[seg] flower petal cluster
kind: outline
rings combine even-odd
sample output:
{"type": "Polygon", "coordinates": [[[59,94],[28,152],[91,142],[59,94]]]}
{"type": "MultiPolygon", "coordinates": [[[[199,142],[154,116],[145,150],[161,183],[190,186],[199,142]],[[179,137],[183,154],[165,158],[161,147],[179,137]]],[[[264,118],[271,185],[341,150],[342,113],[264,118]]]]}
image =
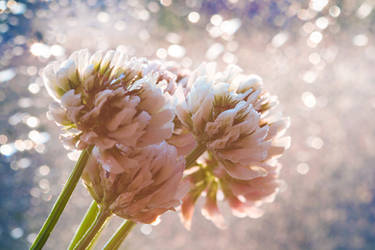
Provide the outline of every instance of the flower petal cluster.
{"type": "Polygon", "coordinates": [[[184,197],[181,209],[181,218],[186,228],[190,228],[196,202],[205,192],[205,203],[201,211],[203,216],[220,228],[226,227],[224,219],[219,210],[218,201],[222,199],[227,200],[234,216],[242,217],[246,216],[254,218],[260,217],[264,212],[259,208],[264,202],[272,202],[279,190],[281,182],[279,176],[280,165],[276,159],[290,146],[290,138],[283,135],[289,126],[289,119],[282,117],[281,113],[277,111],[278,100],[263,89],[263,84],[260,77],[253,75],[244,75],[239,67],[231,65],[223,72],[216,73],[215,64],[204,64],[191,74],[187,85],[191,90],[180,95],[181,100],[176,109],[177,116],[183,127],[193,135],[198,144],[206,148],[208,153],[201,157],[195,167],[186,171],[187,179],[191,184],[191,188],[188,194],[184,197]]]}
{"type": "Polygon", "coordinates": [[[101,166],[111,162],[113,154],[104,154],[99,153],[99,148],[94,148],[94,154],[90,158],[82,176],[84,182],[91,194],[98,203],[113,213],[123,218],[143,223],[152,223],[160,215],[168,210],[174,210],[175,206],[179,205],[181,199],[186,192],[188,187],[182,180],[184,168],[184,158],[177,155],[176,148],[164,142],[158,145],[152,145],[132,150],[126,149],[127,151],[117,148],[116,156],[118,161],[122,160],[122,165],[124,169],[121,173],[115,174],[106,170],[101,166]]]}
{"type": "Polygon", "coordinates": [[[290,146],[290,137],[282,137],[289,124],[289,119],[281,117],[274,109],[278,103],[277,98],[262,89],[262,82],[259,77],[252,75],[241,75],[241,69],[235,66],[230,66],[222,73],[215,73],[214,65],[208,64],[202,66],[195,71],[189,79],[191,90],[186,97],[186,101],[182,100],[177,107],[177,114],[180,121],[194,136],[197,142],[206,146],[207,148],[232,177],[247,180],[268,174],[262,162],[281,155],[285,149],[290,146]]]}
{"type": "Polygon", "coordinates": [[[161,67],[159,62],[150,62],[143,58],[127,58],[126,54],[119,50],[105,52],[98,52],[90,56],[88,50],[80,50],[72,54],[69,59],[61,63],[56,62],[49,65],[43,70],[43,76],[46,88],[50,94],[57,102],[50,106],[49,117],[64,127],[65,132],[61,137],[67,147],[79,149],[83,149],[89,145],[95,145],[103,150],[109,149],[118,144],[129,147],[141,147],[161,142],[172,135],[173,128],[174,110],[171,104],[169,94],[165,91],[175,89],[177,76],[161,67]]]}

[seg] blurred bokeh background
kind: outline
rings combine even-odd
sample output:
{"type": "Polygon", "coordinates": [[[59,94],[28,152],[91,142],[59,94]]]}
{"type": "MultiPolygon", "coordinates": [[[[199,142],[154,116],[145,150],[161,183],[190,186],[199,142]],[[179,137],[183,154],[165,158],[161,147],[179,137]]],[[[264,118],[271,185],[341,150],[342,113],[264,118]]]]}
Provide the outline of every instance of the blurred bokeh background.
{"type": "MultiPolygon", "coordinates": [[[[162,216],[162,221],[158,226],[138,225],[122,249],[239,249],[375,249],[375,89],[375,45],[374,41],[375,19],[375,0],[265,0],[220,0],[216,1],[186,0],[72,1],[67,0],[55,1],[6,1],[0,0],[0,249],[27,249],[41,227],[76,160],[77,153],[68,153],[58,140],[59,129],[45,117],[50,100],[38,74],[47,62],[68,56],[74,50],[87,47],[91,50],[115,48],[121,46],[131,55],[177,61],[185,67],[195,67],[203,61],[217,61],[221,70],[229,63],[236,63],[249,73],[256,73],[263,77],[267,90],[279,96],[283,112],[291,117],[292,123],[289,133],[292,137],[292,147],[281,160],[283,167],[281,177],[287,183],[273,204],[265,205],[265,215],[258,219],[232,217],[227,207],[221,206],[230,227],[222,232],[195,211],[191,233],[183,228],[176,213],[171,212],[162,216]]],[[[46,249],[65,249],[91,200],[81,183],[74,193],[56,228],[47,243],[46,249]]],[[[116,218],[110,223],[101,240],[105,240],[122,221],[116,218]]]]}

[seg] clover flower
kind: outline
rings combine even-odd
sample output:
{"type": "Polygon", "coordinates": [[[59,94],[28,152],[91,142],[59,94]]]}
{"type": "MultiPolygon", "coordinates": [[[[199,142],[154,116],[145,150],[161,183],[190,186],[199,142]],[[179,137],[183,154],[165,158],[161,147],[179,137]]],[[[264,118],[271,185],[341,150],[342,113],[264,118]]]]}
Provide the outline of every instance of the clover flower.
{"type": "MultiPolygon", "coordinates": [[[[93,197],[99,205],[113,213],[123,218],[143,223],[152,223],[160,215],[168,210],[174,210],[175,206],[179,205],[182,196],[186,193],[188,186],[182,181],[182,177],[184,169],[184,160],[182,156],[178,156],[175,147],[163,142],[158,145],[153,145],[135,149],[126,148],[127,152],[117,148],[117,160],[122,160],[122,167],[125,169],[119,174],[115,174],[106,170],[101,166],[111,162],[111,159],[105,154],[98,153],[98,148],[94,148],[94,156],[90,157],[89,161],[83,173],[82,177],[86,186],[93,197]]],[[[109,157],[114,156],[111,153],[109,157]]]]}
{"type": "Polygon", "coordinates": [[[220,192],[228,203],[234,215],[239,217],[248,216],[254,218],[261,216],[263,211],[258,207],[265,202],[271,202],[277,193],[281,182],[278,177],[280,165],[276,160],[290,144],[290,138],[284,136],[285,132],[289,125],[289,119],[283,117],[276,109],[278,102],[276,97],[271,95],[263,89],[262,81],[258,76],[242,74],[239,67],[231,65],[223,72],[216,73],[215,64],[203,64],[191,74],[185,87],[190,89],[184,92],[180,90],[176,94],[180,100],[176,108],[177,116],[183,127],[193,135],[198,145],[207,149],[207,153],[199,159],[195,166],[185,172],[186,178],[191,184],[191,188],[188,194],[184,197],[181,209],[181,218],[186,228],[190,229],[196,201],[205,193],[205,204],[201,210],[204,217],[210,220],[221,229],[226,227],[224,219],[218,208],[218,199],[220,192]]]}
{"type": "Polygon", "coordinates": [[[188,85],[192,88],[186,95],[179,93],[180,102],[177,106],[177,115],[182,125],[191,132],[198,144],[203,145],[226,170],[234,178],[246,180],[268,175],[263,162],[269,159],[279,157],[290,144],[290,137],[282,137],[289,124],[289,118],[283,118],[274,110],[278,103],[277,98],[262,89],[262,81],[258,76],[241,74],[241,69],[236,66],[230,66],[222,73],[215,73],[215,64],[203,64],[190,76],[188,85]]]}
{"type": "Polygon", "coordinates": [[[91,56],[87,50],[80,50],[72,54],[69,59],[61,63],[55,62],[47,66],[42,73],[45,85],[49,93],[57,102],[50,106],[49,117],[64,127],[65,132],[61,137],[67,147],[79,149],[83,149],[88,145],[95,145],[103,150],[110,149],[117,144],[130,147],[145,146],[161,142],[172,135],[173,128],[174,110],[170,103],[170,97],[166,91],[175,89],[177,76],[161,67],[159,62],[151,62],[143,58],[129,58],[120,50],[104,52],[97,52],[91,56]]]}

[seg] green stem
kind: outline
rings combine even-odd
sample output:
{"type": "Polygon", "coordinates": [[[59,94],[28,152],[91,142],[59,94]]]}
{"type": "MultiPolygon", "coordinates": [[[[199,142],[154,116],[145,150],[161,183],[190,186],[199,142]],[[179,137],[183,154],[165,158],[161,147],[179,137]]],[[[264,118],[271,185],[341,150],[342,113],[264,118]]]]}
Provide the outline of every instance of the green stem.
{"type": "Polygon", "coordinates": [[[111,213],[109,210],[100,208],[97,216],[95,220],[89,229],[82,238],[79,242],[74,248],[76,250],[84,250],[88,248],[91,242],[95,237],[102,229],[105,223],[111,215],[111,213]]]}
{"type": "Polygon", "coordinates": [[[105,245],[103,249],[106,250],[115,250],[119,248],[122,243],[125,239],[132,229],[136,224],[135,222],[128,220],[129,221],[124,221],[121,226],[120,226],[116,232],[111,238],[105,245]]]}
{"type": "Polygon", "coordinates": [[[206,150],[206,146],[201,144],[202,145],[197,145],[185,158],[185,160],[186,164],[185,169],[187,169],[193,166],[196,161],[206,150]]]}
{"type": "Polygon", "coordinates": [[[30,249],[34,250],[38,249],[42,249],[55,226],[65,207],[70,197],[78,182],[92,150],[93,146],[89,146],[87,149],[83,150],[70,176],[58,198],[53,207],[52,210],[35,240],[30,249]]]}
{"type": "Polygon", "coordinates": [[[104,223],[103,225],[95,236],[91,241],[89,245],[89,246],[85,249],[90,250],[95,246],[97,241],[99,238],[101,233],[106,226],[110,220],[108,218],[104,223]]]}
{"type": "Polygon", "coordinates": [[[95,200],[91,203],[91,205],[87,211],[84,218],[78,228],[68,248],[69,250],[73,250],[76,244],[80,241],[83,236],[87,231],[92,224],[93,221],[97,216],[99,212],[99,208],[95,200]]]}

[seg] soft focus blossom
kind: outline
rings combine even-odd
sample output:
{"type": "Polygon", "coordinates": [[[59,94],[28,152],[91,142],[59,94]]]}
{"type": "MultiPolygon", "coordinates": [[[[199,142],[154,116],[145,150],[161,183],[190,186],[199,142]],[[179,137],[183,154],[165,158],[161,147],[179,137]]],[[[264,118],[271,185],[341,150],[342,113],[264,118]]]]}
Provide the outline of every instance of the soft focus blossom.
{"type": "Polygon", "coordinates": [[[61,138],[67,147],[81,149],[90,144],[94,144],[102,150],[110,149],[117,144],[130,147],[144,146],[159,143],[171,136],[173,129],[174,110],[171,103],[169,93],[173,93],[178,76],[167,70],[160,62],[147,60],[143,58],[129,58],[120,50],[104,52],[97,52],[91,56],[87,50],[80,50],[72,54],[69,59],[61,63],[55,62],[47,66],[43,71],[43,76],[46,88],[50,94],[58,102],[50,106],[49,117],[64,127],[65,133],[61,138]]]}
{"type": "Polygon", "coordinates": [[[230,66],[222,73],[215,73],[215,64],[203,64],[191,75],[187,84],[191,89],[184,99],[184,93],[178,93],[180,102],[177,107],[177,114],[181,124],[192,133],[199,144],[204,145],[224,167],[231,176],[235,178],[247,180],[267,175],[267,165],[266,160],[279,156],[290,144],[290,137],[282,137],[289,124],[289,118],[283,118],[274,110],[278,103],[277,98],[262,89],[262,81],[258,76],[241,74],[241,69],[236,66],[230,66]]]}
{"type": "Polygon", "coordinates": [[[267,176],[259,177],[249,180],[239,180],[233,178],[224,172],[221,173],[220,180],[221,185],[224,195],[228,202],[234,216],[241,217],[259,218],[263,215],[263,211],[259,207],[266,202],[272,202],[279,191],[282,181],[278,177],[278,167],[275,167],[275,170],[268,172],[267,176]]]}
{"type": "Polygon", "coordinates": [[[280,164],[273,160],[268,163],[269,167],[266,176],[261,176],[248,180],[243,180],[234,178],[228,174],[223,167],[219,165],[217,161],[210,155],[204,155],[204,162],[190,172],[186,178],[190,182],[192,187],[188,194],[184,197],[181,209],[181,220],[186,228],[190,229],[196,201],[204,192],[206,193],[205,202],[201,210],[202,214],[206,219],[211,220],[219,229],[227,228],[223,216],[219,210],[218,197],[220,191],[223,195],[225,200],[231,209],[234,216],[241,217],[260,218],[263,214],[263,210],[259,207],[266,202],[272,202],[279,191],[282,183],[279,177],[280,164]]]}
{"type": "Polygon", "coordinates": [[[158,145],[153,145],[133,150],[123,151],[119,148],[117,153],[118,161],[122,160],[123,171],[119,174],[115,174],[106,170],[101,164],[107,164],[112,161],[105,155],[98,153],[98,148],[94,149],[95,158],[91,156],[82,176],[87,187],[94,199],[104,208],[123,218],[143,223],[152,223],[161,214],[168,210],[174,210],[175,206],[179,205],[181,199],[186,192],[188,187],[182,180],[184,165],[184,160],[182,156],[178,156],[175,147],[164,142],[158,145]]]}

